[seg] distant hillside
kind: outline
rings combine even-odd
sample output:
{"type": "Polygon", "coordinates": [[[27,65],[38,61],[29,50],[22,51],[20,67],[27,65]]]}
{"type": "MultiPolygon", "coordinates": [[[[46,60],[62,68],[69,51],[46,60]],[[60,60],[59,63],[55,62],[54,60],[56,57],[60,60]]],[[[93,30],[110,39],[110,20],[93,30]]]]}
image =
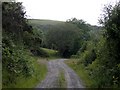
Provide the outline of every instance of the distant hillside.
{"type": "Polygon", "coordinates": [[[66,23],[62,21],[59,21],[50,20],[38,19],[29,19],[28,22],[29,20],[29,25],[30,23],[33,27],[34,28],[35,28],[39,30],[45,31],[49,30],[52,26],[52,28],[57,25],[59,24],[66,23]]]}
{"type": "Polygon", "coordinates": [[[59,21],[51,20],[39,19],[29,19],[29,21],[31,24],[40,25],[54,25],[58,24],[63,23],[63,21],[59,21]]]}
{"type": "MultiPolygon", "coordinates": [[[[65,22],[61,21],[50,20],[40,19],[30,19],[28,20],[30,25],[32,25],[33,28],[39,30],[43,30],[41,31],[45,32],[51,29],[52,27],[52,29],[56,27],[57,25],[59,29],[60,28],[59,25],[61,24],[65,24],[65,22]]],[[[89,24],[88,25],[90,29],[90,35],[94,38],[98,37],[96,38],[98,38],[102,29],[101,27],[97,26],[93,26],[89,24]]],[[[75,26],[76,28],[76,25],[75,26]]]]}

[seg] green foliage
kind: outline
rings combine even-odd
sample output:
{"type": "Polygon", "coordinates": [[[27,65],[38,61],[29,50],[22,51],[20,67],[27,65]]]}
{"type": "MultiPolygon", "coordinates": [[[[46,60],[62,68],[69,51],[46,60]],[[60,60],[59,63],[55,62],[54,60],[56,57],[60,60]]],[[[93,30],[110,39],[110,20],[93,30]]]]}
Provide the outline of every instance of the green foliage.
{"type": "Polygon", "coordinates": [[[84,43],[77,53],[78,58],[79,56],[80,61],[77,63],[83,63],[84,66],[87,66],[93,62],[96,58],[97,57],[96,52],[96,44],[95,43],[97,42],[93,42],[92,40],[90,41],[88,41],[84,42],[84,43]]]}
{"type": "Polygon", "coordinates": [[[82,54],[86,49],[87,44],[88,43],[84,42],[81,47],[77,53],[77,54],[79,57],[81,53],[82,54]]]}
{"type": "Polygon", "coordinates": [[[78,55],[71,55],[70,59],[71,58],[78,58],[78,55]]]}
{"type": "Polygon", "coordinates": [[[85,51],[84,54],[81,55],[83,55],[82,58],[81,58],[84,65],[87,66],[93,62],[96,58],[96,54],[94,50],[90,51],[85,51]]]}
{"type": "Polygon", "coordinates": [[[109,49],[106,44],[106,39],[102,38],[98,45],[97,50],[97,59],[88,67],[90,71],[91,77],[93,77],[96,82],[96,87],[119,87],[119,71],[118,64],[115,65],[116,62],[112,62],[113,59],[114,61],[114,59],[111,54],[111,56],[108,55],[112,52],[109,52],[108,48],[109,49]]]}
{"type": "Polygon", "coordinates": [[[79,37],[80,33],[80,30],[78,28],[71,24],[63,23],[64,24],[60,24],[55,27],[50,29],[47,33],[46,37],[46,41],[47,47],[58,50],[63,57],[69,57],[71,55],[76,53],[80,46],[80,35],[79,37]]]}
{"type": "Polygon", "coordinates": [[[45,48],[42,48],[40,49],[47,53],[49,57],[60,57],[59,54],[60,53],[56,50],[49,49],[45,48]]]}
{"type": "Polygon", "coordinates": [[[84,40],[88,40],[89,38],[88,30],[89,32],[91,29],[90,25],[88,23],[87,25],[85,21],[81,19],[81,20],[74,18],[71,19],[69,19],[65,22],[70,23],[71,23],[75,25],[80,29],[81,29],[82,37],[80,37],[84,40]]]}
{"type": "Polygon", "coordinates": [[[31,30],[30,26],[26,23],[27,19],[25,17],[25,12],[22,10],[25,8],[22,7],[22,3],[18,2],[19,3],[13,2],[3,2],[2,5],[2,20],[3,30],[6,32],[12,33],[14,35],[20,39],[20,38],[23,33],[23,31],[30,31],[31,30]]]}
{"type": "Polygon", "coordinates": [[[50,57],[48,58],[55,57],[59,57],[59,52],[55,50],[44,48],[40,48],[42,47],[38,48],[35,50],[30,51],[36,56],[45,57],[50,57]]]}
{"type": "MultiPolygon", "coordinates": [[[[47,71],[46,63],[42,63],[45,61],[37,58],[38,57],[29,56],[30,62],[31,62],[34,69],[32,75],[28,77],[29,76],[25,77],[25,76],[21,74],[18,76],[17,76],[15,80],[18,82],[14,83],[10,83],[6,86],[7,85],[3,85],[3,88],[14,88],[12,87],[17,88],[32,88],[37,87],[35,86],[39,83],[45,78],[47,71]]],[[[3,75],[8,75],[7,71],[6,74],[3,75]]]]}
{"type": "Polygon", "coordinates": [[[36,49],[37,53],[36,51],[37,55],[37,56],[46,57],[50,57],[48,51],[47,53],[44,49],[40,48],[37,50],[36,49]]]}
{"type": "Polygon", "coordinates": [[[120,41],[120,21],[119,23],[120,15],[120,2],[119,2],[113,7],[112,5],[106,6],[104,10],[105,10],[104,13],[103,18],[99,21],[103,24],[104,28],[104,29],[100,31],[100,32],[96,34],[96,31],[90,31],[90,40],[91,41],[87,42],[87,45],[83,45],[83,47],[79,50],[80,51],[76,54],[79,55],[80,59],[77,64],[79,65],[83,64],[87,70],[87,71],[92,79],[94,79],[93,83],[94,87],[100,87],[98,88],[109,87],[120,87],[120,70],[119,66],[120,62],[120,47],[119,49],[120,41]],[[100,33],[104,33],[103,34],[101,37],[100,33]],[[100,36],[95,36],[98,35],[100,36]]]}
{"type": "Polygon", "coordinates": [[[71,19],[65,22],[67,22],[67,23],[59,21],[46,20],[42,20],[33,19],[29,20],[29,23],[35,28],[42,31],[43,33],[42,41],[42,45],[41,46],[46,48],[57,49],[59,52],[60,50],[61,55],[65,57],[67,56],[70,57],[70,55],[75,54],[76,54],[76,53],[82,45],[86,39],[87,41],[89,37],[89,31],[94,28],[94,29],[98,27],[97,26],[95,27],[94,25],[94,27],[88,24],[86,24],[86,22],[82,20],[72,19],[71,19]],[[61,43],[58,45],[56,45],[56,43],[61,43]],[[74,33],[77,33],[75,36],[74,33]],[[73,35],[71,34],[72,32],[73,34],[73,35]],[[69,37],[66,36],[68,35],[69,37]],[[59,50],[58,48],[59,46],[59,50]],[[63,41],[64,40],[66,41],[63,41]],[[58,42],[55,42],[56,41],[58,42]],[[68,46],[65,46],[66,45],[68,46]]]}
{"type": "MultiPolygon", "coordinates": [[[[120,55],[120,47],[119,49],[120,41],[120,21],[119,23],[120,15],[120,2],[118,2],[114,7],[111,5],[110,5],[106,7],[105,8],[103,20],[101,20],[106,30],[105,29],[104,38],[105,38],[104,43],[99,44],[102,45],[102,48],[98,49],[99,50],[98,57],[98,61],[100,65],[100,69],[102,69],[98,72],[100,73],[104,73],[105,74],[100,76],[100,77],[104,77],[102,81],[101,79],[100,82],[103,82],[98,85],[103,86],[108,86],[113,85],[113,87],[116,86],[114,87],[119,87],[120,85],[120,78],[118,65],[120,64],[120,59],[119,61],[120,55]],[[105,68],[102,68],[103,67],[105,68]]],[[[99,76],[98,74],[97,76],[99,76]]]]}
{"type": "Polygon", "coordinates": [[[2,60],[3,68],[2,67],[3,73],[3,86],[5,85],[9,85],[9,83],[16,83],[16,78],[21,75],[23,75],[27,77],[32,75],[33,71],[33,68],[31,64],[30,59],[27,53],[24,49],[19,49],[16,47],[12,48],[6,47],[7,48],[3,48],[2,56],[2,60]]]}
{"type": "Polygon", "coordinates": [[[2,5],[2,20],[3,28],[2,26],[3,31],[2,44],[2,70],[3,76],[2,74],[3,83],[2,81],[3,87],[9,87],[10,84],[14,84],[17,83],[17,78],[21,76],[25,77],[23,78],[30,77],[33,75],[34,68],[31,62],[32,59],[29,50],[26,50],[24,45],[25,43],[24,39],[25,37],[23,36],[25,32],[30,33],[31,33],[32,27],[27,24],[27,19],[25,17],[25,13],[22,6],[22,3],[10,2],[3,2],[2,5]]]}
{"type": "MultiPolygon", "coordinates": [[[[2,64],[3,72],[3,87],[7,87],[10,85],[16,87],[22,86],[22,80],[28,82],[22,87],[30,86],[34,86],[30,81],[34,83],[36,83],[40,77],[38,74],[42,75],[45,73],[43,72],[38,70],[39,66],[33,62],[32,61],[33,57],[32,59],[31,55],[35,55],[43,57],[53,57],[58,56],[58,51],[60,52],[61,56],[66,57],[79,58],[79,60],[75,62],[70,63],[70,65],[85,81],[88,85],[88,86],[99,87],[120,87],[120,52],[120,47],[119,49],[120,41],[120,2],[117,3],[114,7],[110,5],[104,9],[105,11],[103,17],[100,21],[103,25],[104,29],[100,27],[88,25],[85,21],[76,19],[77,18],[69,19],[68,21],[64,22],[55,21],[47,20],[29,20],[29,23],[34,27],[33,31],[32,28],[28,23],[26,18],[25,17],[25,12],[23,6],[22,8],[22,3],[10,2],[4,2],[2,6],[2,21],[3,25],[2,50],[2,56],[3,62],[2,60],[3,66],[2,64]],[[51,49],[49,49],[41,48],[41,46],[46,47],[51,49]],[[21,81],[17,84],[17,80],[20,80],[21,77],[21,81]],[[30,78],[33,77],[33,79],[29,80],[27,79],[30,78]],[[38,71],[39,73],[35,72],[38,71]],[[103,32],[103,37],[102,35],[103,32]],[[55,50],[50,50],[53,49],[55,50]],[[89,81],[91,80],[92,82],[89,81]]],[[[63,76],[60,78],[63,79],[63,76]]]]}
{"type": "Polygon", "coordinates": [[[34,50],[40,47],[42,42],[42,32],[37,30],[32,30],[31,32],[33,33],[30,33],[26,31],[25,31],[23,35],[24,45],[28,48],[32,50],[34,50]],[[34,44],[35,44],[35,45],[34,46],[34,44]]]}
{"type": "MultiPolygon", "coordinates": [[[[44,37],[42,38],[44,39],[46,35],[46,32],[50,30],[50,28],[55,28],[53,27],[63,23],[65,22],[59,21],[50,20],[38,19],[28,19],[29,24],[33,26],[32,27],[40,31],[42,31],[44,37]]],[[[42,43],[44,47],[45,46],[44,41],[43,39],[42,43]]]]}
{"type": "Polygon", "coordinates": [[[3,82],[2,81],[3,87],[9,85],[11,83],[16,83],[16,78],[21,75],[24,75],[25,77],[30,76],[32,75],[33,69],[33,68],[30,61],[32,60],[29,58],[29,54],[27,52],[29,51],[27,51],[21,46],[16,45],[14,42],[14,40],[12,40],[12,33],[11,35],[9,34],[6,35],[6,33],[3,33],[4,35],[2,42],[3,43],[2,48],[2,62],[3,82]],[[10,36],[7,36],[8,35],[10,36]]]}

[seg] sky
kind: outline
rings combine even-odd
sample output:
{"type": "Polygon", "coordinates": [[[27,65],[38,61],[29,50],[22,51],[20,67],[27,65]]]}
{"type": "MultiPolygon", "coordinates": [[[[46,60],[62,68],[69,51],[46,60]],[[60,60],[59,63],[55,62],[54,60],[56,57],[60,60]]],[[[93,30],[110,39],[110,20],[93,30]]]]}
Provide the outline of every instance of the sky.
{"type": "Polygon", "coordinates": [[[82,19],[88,23],[92,25],[99,25],[98,22],[99,17],[100,19],[102,12],[103,14],[103,9],[104,5],[108,4],[112,3],[110,4],[116,4],[114,3],[120,0],[18,0],[16,1],[23,2],[23,6],[25,7],[25,11],[26,11],[27,18],[38,19],[46,19],[62,21],[66,21],[68,19],[74,18],[74,17],[78,19],[82,19]]]}

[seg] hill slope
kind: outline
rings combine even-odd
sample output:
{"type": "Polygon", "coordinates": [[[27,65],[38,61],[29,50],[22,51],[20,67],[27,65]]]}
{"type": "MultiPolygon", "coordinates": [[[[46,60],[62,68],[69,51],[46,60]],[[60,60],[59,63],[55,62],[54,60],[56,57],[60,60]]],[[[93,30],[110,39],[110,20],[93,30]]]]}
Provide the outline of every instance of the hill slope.
{"type": "Polygon", "coordinates": [[[51,20],[39,19],[30,19],[28,20],[31,24],[36,25],[54,25],[62,23],[65,23],[63,21],[59,21],[51,20]]]}
{"type": "Polygon", "coordinates": [[[32,27],[39,30],[46,31],[50,29],[51,28],[52,28],[57,25],[65,23],[66,22],[58,21],[51,20],[37,19],[30,19],[28,20],[30,25],[32,25],[32,27]]]}

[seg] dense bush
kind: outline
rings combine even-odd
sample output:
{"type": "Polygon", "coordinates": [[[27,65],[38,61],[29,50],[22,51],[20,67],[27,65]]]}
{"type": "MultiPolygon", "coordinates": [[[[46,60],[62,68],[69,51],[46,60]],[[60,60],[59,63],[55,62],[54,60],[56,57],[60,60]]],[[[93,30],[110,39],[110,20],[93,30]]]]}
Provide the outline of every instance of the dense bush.
{"type": "Polygon", "coordinates": [[[36,49],[40,47],[42,42],[42,32],[35,29],[30,32],[32,33],[30,33],[26,31],[23,33],[23,38],[24,44],[27,49],[36,49]]]}
{"type": "MultiPolygon", "coordinates": [[[[100,65],[105,67],[105,70],[108,71],[103,73],[107,74],[109,71],[109,75],[107,75],[103,76],[107,78],[105,79],[107,80],[103,82],[106,84],[106,83],[112,85],[116,87],[120,87],[120,76],[119,69],[120,59],[119,61],[120,57],[120,46],[119,48],[120,42],[120,20],[119,22],[120,16],[120,2],[118,2],[114,7],[111,5],[110,5],[106,7],[105,6],[105,11],[104,16],[102,22],[102,23],[104,26],[106,30],[104,35],[105,39],[105,42],[103,48],[100,49],[101,52],[97,55],[99,55],[98,58],[100,65]],[[110,82],[107,82],[108,79],[109,79],[110,82]],[[107,77],[108,76],[108,78],[107,77]]],[[[107,85],[103,85],[106,86],[107,86],[107,85]]]]}
{"type": "MultiPolygon", "coordinates": [[[[16,46],[12,47],[7,47],[4,45],[3,44],[2,53],[2,61],[3,69],[2,67],[3,73],[3,86],[5,85],[9,85],[10,83],[14,83],[16,82],[16,78],[21,75],[22,75],[27,77],[32,75],[33,69],[31,62],[30,62],[31,60],[29,56],[31,56],[27,53],[26,49],[25,51],[21,46],[21,48],[16,46]]],[[[4,40],[3,41],[4,43],[4,40]]]]}
{"type": "Polygon", "coordinates": [[[27,77],[32,75],[33,69],[30,56],[31,56],[28,51],[26,51],[24,44],[24,42],[23,35],[25,31],[30,33],[32,29],[27,23],[27,19],[25,17],[25,13],[22,6],[22,3],[10,2],[3,2],[2,5],[2,31],[2,50],[2,70],[3,74],[2,77],[3,83],[2,81],[3,87],[8,85],[12,83],[17,83],[16,78],[21,75],[22,76],[27,77]]]}
{"type": "Polygon", "coordinates": [[[93,62],[96,58],[96,54],[94,50],[90,51],[85,51],[82,58],[80,59],[84,59],[82,61],[85,66],[87,66],[93,62]]]}
{"type": "Polygon", "coordinates": [[[119,48],[120,42],[120,8],[120,2],[119,2],[114,6],[110,5],[104,8],[104,12],[103,17],[100,21],[103,25],[104,28],[101,33],[102,33],[102,36],[97,37],[97,39],[95,35],[95,40],[93,37],[94,34],[96,34],[96,31],[95,33],[92,31],[90,37],[91,35],[91,41],[88,41],[86,47],[82,49],[81,47],[81,53],[79,50],[78,54],[80,59],[78,63],[79,65],[80,63],[84,64],[85,68],[89,73],[89,74],[94,81],[94,87],[100,87],[98,88],[105,87],[120,87],[120,46],[119,48]],[[92,40],[92,44],[91,42],[92,40]]]}

